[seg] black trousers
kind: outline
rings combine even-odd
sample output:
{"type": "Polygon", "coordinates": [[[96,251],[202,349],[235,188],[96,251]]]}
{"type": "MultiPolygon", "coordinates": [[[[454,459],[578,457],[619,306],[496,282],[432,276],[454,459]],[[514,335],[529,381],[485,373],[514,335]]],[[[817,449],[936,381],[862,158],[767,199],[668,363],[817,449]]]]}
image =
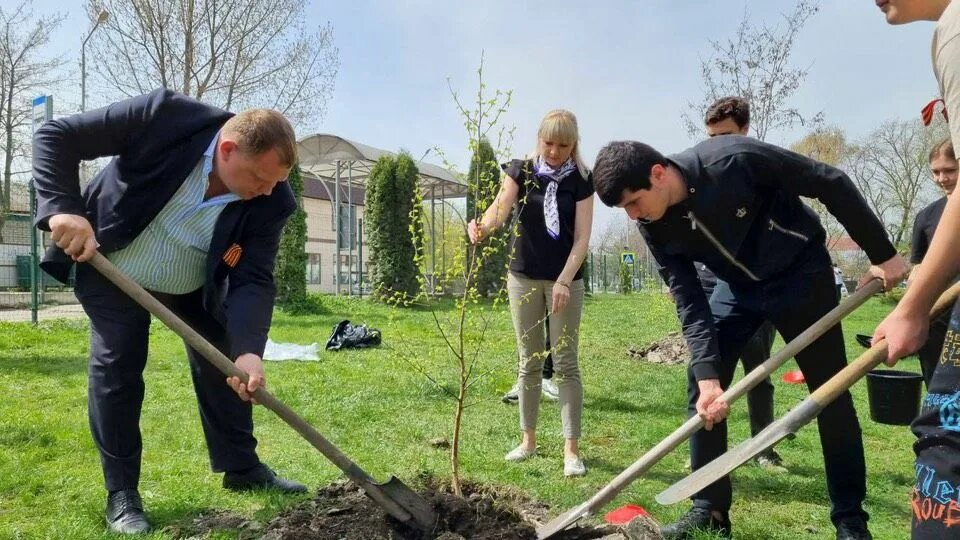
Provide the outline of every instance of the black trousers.
{"type": "MultiPolygon", "coordinates": [[[[91,327],[88,381],[88,415],[94,441],[99,451],[107,491],[137,488],[140,472],[142,445],[139,422],[144,393],[143,371],[147,360],[150,315],[94,269],[82,263],[77,270],[76,294],[89,318],[91,327]]],[[[225,376],[188,346],[187,354],[212,468],[215,472],[244,470],[260,463],[255,450],[257,442],[253,435],[252,406],[240,399],[225,382],[225,376]]],[[[203,311],[200,290],[184,295],[152,294],[228,356],[225,330],[203,311]]]]}
{"type": "MultiPolygon", "coordinates": [[[[710,301],[718,336],[720,353],[720,383],[725,390],[732,381],[737,360],[744,346],[765,320],[771,321],[786,341],[790,341],[838,304],[832,271],[826,268],[819,272],[808,274],[795,274],[735,290],[725,283],[719,284],[710,301]]],[[[850,393],[845,392],[829,405],[817,419],[825,466],[828,491],[832,503],[831,518],[834,523],[853,517],[868,518],[862,507],[866,489],[864,456],[861,431],[850,393]]],[[[838,324],[796,356],[810,392],[814,390],[847,365],[842,329],[838,324]]],[[[691,437],[691,464],[694,471],[727,451],[727,422],[721,422],[708,431],[701,429],[691,437]]],[[[726,512],[732,503],[732,487],[729,477],[724,477],[693,496],[693,506],[726,512]]],[[[688,415],[695,415],[699,390],[693,374],[688,371],[688,415]]]]}
{"type": "MultiPolygon", "coordinates": [[[[774,421],[774,386],[768,376],[747,393],[748,412],[751,429],[751,435],[755,436],[774,421]]],[[[768,321],[764,321],[758,330],[745,344],[740,355],[745,374],[750,372],[769,358],[775,337],[775,327],[768,321]]]]}

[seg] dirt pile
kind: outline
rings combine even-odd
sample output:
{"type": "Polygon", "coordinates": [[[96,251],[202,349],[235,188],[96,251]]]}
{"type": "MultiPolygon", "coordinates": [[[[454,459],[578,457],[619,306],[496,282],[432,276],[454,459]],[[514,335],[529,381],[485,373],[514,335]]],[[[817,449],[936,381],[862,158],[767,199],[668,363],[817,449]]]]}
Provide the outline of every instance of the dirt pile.
{"type": "Polygon", "coordinates": [[[690,358],[689,350],[683,336],[678,332],[671,332],[661,339],[647,345],[640,347],[632,347],[628,349],[627,354],[631,357],[638,360],[656,364],[662,364],[673,365],[687,363],[690,358]]]}
{"type": "MultiPolygon", "coordinates": [[[[535,526],[548,520],[548,509],[544,504],[532,501],[508,489],[495,489],[478,486],[464,486],[464,498],[456,497],[443,486],[431,487],[419,491],[433,506],[439,518],[435,530],[424,532],[408,527],[390,517],[354,484],[349,482],[338,482],[318,490],[315,497],[283,512],[266,523],[249,520],[228,512],[214,511],[194,518],[189,524],[168,526],[163,531],[176,538],[204,538],[215,532],[230,532],[240,539],[293,540],[536,540],[535,526]]],[[[613,527],[583,527],[572,529],[554,537],[558,540],[581,540],[607,538],[622,538],[613,527]]]]}

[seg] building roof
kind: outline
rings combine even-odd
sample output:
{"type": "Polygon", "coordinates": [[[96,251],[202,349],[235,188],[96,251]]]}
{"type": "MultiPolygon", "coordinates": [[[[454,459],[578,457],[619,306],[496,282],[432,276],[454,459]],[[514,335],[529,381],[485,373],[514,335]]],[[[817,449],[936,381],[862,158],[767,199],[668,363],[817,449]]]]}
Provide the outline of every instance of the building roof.
{"type": "MultiPolygon", "coordinates": [[[[298,152],[301,170],[304,174],[305,195],[318,189],[323,191],[326,196],[317,197],[329,200],[333,198],[334,185],[339,171],[341,190],[341,201],[346,200],[346,184],[354,185],[354,201],[358,203],[356,188],[365,186],[370,171],[379,158],[385,155],[395,156],[395,153],[380,149],[330,134],[314,134],[302,139],[298,143],[298,152]],[[310,182],[310,179],[326,181],[318,183],[310,182]],[[311,189],[306,186],[311,183],[315,184],[311,189]]],[[[445,168],[421,161],[417,162],[424,199],[437,198],[441,199],[466,197],[467,185],[450,171],[445,168]]],[[[362,204],[362,191],[359,199],[362,204]]]]}

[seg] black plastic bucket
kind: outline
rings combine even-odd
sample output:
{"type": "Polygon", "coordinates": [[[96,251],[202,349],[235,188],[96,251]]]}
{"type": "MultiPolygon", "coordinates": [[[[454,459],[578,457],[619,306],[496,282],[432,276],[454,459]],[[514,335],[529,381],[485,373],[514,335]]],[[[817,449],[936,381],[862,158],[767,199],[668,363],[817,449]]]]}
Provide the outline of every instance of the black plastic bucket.
{"type": "Polygon", "coordinates": [[[923,380],[921,375],[916,373],[894,370],[875,370],[867,373],[867,386],[871,420],[879,423],[893,425],[908,425],[919,415],[923,380]]]}

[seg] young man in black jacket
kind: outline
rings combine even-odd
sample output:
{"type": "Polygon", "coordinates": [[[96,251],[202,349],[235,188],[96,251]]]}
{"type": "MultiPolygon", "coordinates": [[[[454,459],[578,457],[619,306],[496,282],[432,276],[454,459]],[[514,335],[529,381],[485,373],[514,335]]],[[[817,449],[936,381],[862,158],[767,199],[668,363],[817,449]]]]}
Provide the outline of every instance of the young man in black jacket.
{"type": "MultiPolygon", "coordinates": [[[[908,268],[889,241],[882,225],[843,171],[748,137],[732,135],[712,138],[668,159],[644,143],[624,141],[610,143],[598,153],[594,174],[595,189],[605,205],[622,207],[636,221],[673,295],[692,356],[688,372],[688,413],[702,415],[706,426],[691,438],[691,462],[695,470],[726,451],[728,404],[718,398],[730,384],[740,350],[765,319],[771,321],[787,342],[792,339],[837,305],[830,258],[824,243],[826,234],[815,213],[801,202],[800,195],[820,200],[866,252],[873,264],[869,274],[881,278],[888,289],[904,278],[908,268]],[[707,302],[693,262],[705,263],[723,281],[707,302]]],[[[837,539],[871,539],[862,505],[866,488],[862,437],[851,397],[848,391],[831,403],[817,419],[837,539]]],[[[665,538],[687,538],[695,529],[708,529],[729,536],[732,487],[727,476],[693,496],[693,509],[663,530],[665,538]]],[[[796,356],[811,392],[847,365],[843,337],[839,324],[796,356]]]]}

